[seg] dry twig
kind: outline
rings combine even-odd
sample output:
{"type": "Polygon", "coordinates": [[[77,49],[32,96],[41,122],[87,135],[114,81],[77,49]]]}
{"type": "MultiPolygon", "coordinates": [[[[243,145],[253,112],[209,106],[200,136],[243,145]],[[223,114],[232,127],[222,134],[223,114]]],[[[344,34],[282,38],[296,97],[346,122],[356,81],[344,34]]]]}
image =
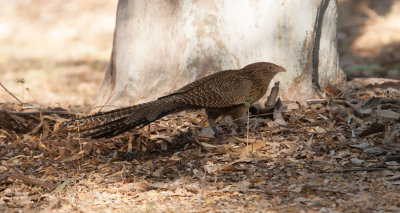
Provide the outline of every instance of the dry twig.
{"type": "Polygon", "coordinates": [[[366,168],[353,168],[337,170],[330,171],[324,172],[327,173],[343,173],[352,172],[369,171],[382,171],[386,170],[395,171],[400,171],[400,167],[396,168],[380,167],[370,167],[366,168]]]}
{"type": "Polygon", "coordinates": [[[2,181],[6,179],[7,178],[12,178],[20,180],[25,184],[30,185],[37,185],[41,186],[46,187],[46,188],[51,190],[51,189],[55,188],[55,185],[51,183],[34,179],[28,177],[21,174],[15,173],[17,172],[13,172],[8,174],[7,174],[0,178],[0,181],[2,181]]]}
{"type": "Polygon", "coordinates": [[[49,115],[53,114],[66,115],[75,115],[76,113],[68,111],[64,111],[48,110],[42,110],[36,111],[24,112],[16,111],[0,110],[0,113],[5,113],[19,115],[36,115],[40,114],[49,115]]]}
{"type": "Polygon", "coordinates": [[[12,93],[0,82],[0,86],[8,93],[14,98],[21,104],[23,104],[23,102],[21,101],[12,93]]]}

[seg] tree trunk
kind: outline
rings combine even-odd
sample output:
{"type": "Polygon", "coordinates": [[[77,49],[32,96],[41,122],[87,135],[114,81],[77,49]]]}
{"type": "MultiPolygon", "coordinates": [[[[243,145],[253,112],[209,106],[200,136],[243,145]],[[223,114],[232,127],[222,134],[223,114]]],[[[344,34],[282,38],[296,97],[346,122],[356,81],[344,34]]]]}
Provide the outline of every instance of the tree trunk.
{"type": "Polygon", "coordinates": [[[224,69],[237,69],[252,63],[262,61],[273,62],[286,68],[288,72],[280,74],[274,78],[281,83],[281,97],[285,100],[298,100],[316,97],[318,88],[338,87],[344,82],[344,73],[339,69],[336,36],[337,0],[299,0],[230,1],[208,0],[197,1],[131,0],[120,0],[118,6],[112,54],[109,66],[101,89],[94,104],[98,106],[123,106],[151,100],[169,93],[194,80],[224,69]]]}

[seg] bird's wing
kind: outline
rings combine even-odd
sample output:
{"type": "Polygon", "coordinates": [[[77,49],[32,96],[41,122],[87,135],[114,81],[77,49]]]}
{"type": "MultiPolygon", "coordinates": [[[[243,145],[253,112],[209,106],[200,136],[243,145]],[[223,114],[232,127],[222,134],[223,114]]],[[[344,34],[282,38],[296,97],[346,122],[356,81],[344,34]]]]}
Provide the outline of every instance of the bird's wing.
{"type": "Polygon", "coordinates": [[[190,84],[171,94],[179,96],[186,104],[194,106],[211,108],[215,108],[230,107],[242,104],[246,102],[254,102],[253,97],[248,97],[251,92],[253,86],[253,82],[244,76],[240,76],[236,75],[237,71],[228,71],[230,74],[217,73],[214,75],[201,79],[190,84]]]}

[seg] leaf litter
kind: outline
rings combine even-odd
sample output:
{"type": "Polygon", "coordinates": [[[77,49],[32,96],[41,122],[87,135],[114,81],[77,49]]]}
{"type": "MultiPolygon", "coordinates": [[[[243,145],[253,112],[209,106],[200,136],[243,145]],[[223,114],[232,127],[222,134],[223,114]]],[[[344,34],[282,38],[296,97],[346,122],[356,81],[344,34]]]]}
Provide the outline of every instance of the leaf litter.
{"type": "Polygon", "coordinates": [[[203,112],[192,112],[169,115],[140,130],[136,129],[114,138],[93,140],[78,137],[78,133],[62,131],[60,123],[77,115],[64,109],[38,109],[35,105],[6,103],[0,105],[0,211],[30,210],[39,211],[76,211],[93,212],[97,211],[182,212],[203,212],[212,211],[235,212],[271,211],[286,212],[310,211],[325,212],[343,212],[400,211],[400,101],[399,90],[390,88],[361,90],[353,89],[343,92],[333,88],[329,88],[322,92],[322,98],[301,102],[282,102],[276,97],[269,97],[265,108],[252,106],[248,124],[249,130],[248,135],[237,135],[231,121],[221,120],[218,127],[224,132],[224,141],[220,144],[216,143],[207,125],[203,112]]]}

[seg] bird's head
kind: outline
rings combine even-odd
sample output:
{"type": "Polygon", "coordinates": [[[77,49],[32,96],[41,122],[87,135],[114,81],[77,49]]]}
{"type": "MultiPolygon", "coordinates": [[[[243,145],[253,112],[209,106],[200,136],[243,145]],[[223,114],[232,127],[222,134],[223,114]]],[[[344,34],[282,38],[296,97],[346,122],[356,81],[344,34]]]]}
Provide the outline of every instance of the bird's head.
{"type": "Polygon", "coordinates": [[[244,67],[243,70],[248,70],[261,71],[269,73],[273,73],[286,72],[286,70],[284,67],[277,65],[273,63],[267,62],[259,62],[251,64],[250,64],[244,67]]]}

